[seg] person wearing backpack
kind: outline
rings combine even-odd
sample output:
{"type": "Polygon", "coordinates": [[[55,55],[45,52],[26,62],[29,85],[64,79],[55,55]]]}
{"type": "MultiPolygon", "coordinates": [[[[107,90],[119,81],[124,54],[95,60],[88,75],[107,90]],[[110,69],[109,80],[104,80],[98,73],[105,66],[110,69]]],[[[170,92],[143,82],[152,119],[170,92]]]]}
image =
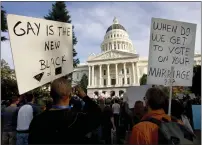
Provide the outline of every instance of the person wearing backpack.
{"type": "Polygon", "coordinates": [[[101,122],[101,110],[97,104],[93,100],[89,98],[83,90],[77,85],[72,93],[72,86],[70,81],[62,77],[53,81],[51,84],[51,88],[50,95],[53,100],[53,104],[51,109],[44,112],[36,116],[32,121],[30,125],[29,132],[29,137],[28,141],[30,145],[45,144],[84,144],[89,142],[89,138],[87,137],[91,132],[95,130],[100,126],[101,122]],[[81,112],[74,109],[70,106],[70,102],[72,95],[74,93],[82,99],[85,103],[83,110],[81,112]]]}
{"type": "Polygon", "coordinates": [[[146,104],[148,108],[148,113],[141,118],[141,122],[134,126],[129,140],[129,144],[138,145],[148,145],[169,144],[174,144],[172,145],[179,144],[194,144],[195,139],[194,135],[183,126],[182,122],[179,121],[167,115],[163,109],[165,105],[168,98],[167,97],[164,93],[163,91],[158,88],[150,88],[146,93],[145,104],[146,104]]]}

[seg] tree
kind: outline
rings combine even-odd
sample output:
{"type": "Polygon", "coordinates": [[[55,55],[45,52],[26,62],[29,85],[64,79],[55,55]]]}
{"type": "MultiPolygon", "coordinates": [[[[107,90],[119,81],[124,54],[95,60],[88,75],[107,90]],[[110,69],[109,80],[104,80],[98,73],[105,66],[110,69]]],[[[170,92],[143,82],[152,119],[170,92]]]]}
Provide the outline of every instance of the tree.
{"type": "Polygon", "coordinates": [[[17,95],[18,95],[17,80],[16,82],[15,77],[14,70],[11,69],[8,64],[4,59],[1,59],[1,88],[2,100],[7,100],[11,98],[12,96],[17,95]]]}
{"type": "Polygon", "coordinates": [[[194,65],[193,74],[192,85],[191,89],[192,93],[194,93],[197,97],[197,95],[201,96],[201,65],[196,65],[195,67],[194,65]]]}
{"type": "MultiPolygon", "coordinates": [[[[16,79],[15,75],[15,71],[9,67],[8,63],[3,59],[1,61],[1,88],[2,100],[6,100],[11,99],[12,96],[19,95],[18,90],[17,82],[16,79]]],[[[42,86],[28,92],[28,93],[32,93],[37,99],[41,99],[42,98],[51,96],[49,94],[48,86],[49,88],[50,84],[49,83],[42,86]]]]}
{"type": "Polygon", "coordinates": [[[80,84],[81,88],[87,93],[88,80],[88,76],[85,74],[84,74],[81,79],[80,84]]]}
{"type": "MultiPolygon", "coordinates": [[[[58,2],[55,2],[55,4],[52,4],[52,10],[50,10],[48,15],[44,17],[45,19],[50,20],[62,22],[69,23],[71,23],[71,15],[70,17],[69,12],[66,8],[65,2],[60,1],[56,1],[58,2]]],[[[75,38],[75,34],[73,30],[73,56],[74,57],[73,62],[73,66],[76,67],[80,62],[78,58],[74,58],[77,56],[77,53],[74,47],[77,43],[78,42],[76,36],[75,38]]],[[[73,28],[74,30],[74,25],[73,28]]]]}
{"type": "Polygon", "coordinates": [[[148,75],[144,74],[143,75],[140,79],[140,85],[146,85],[147,83],[147,76],[148,75]]]}
{"type": "MultiPolygon", "coordinates": [[[[6,16],[6,12],[7,11],[3,10],[3,6],[1,6],[1,30],[2,32],[6,32],[7,30],[7,25],[6,16]]],[[[3,36],[1,36],[1,41],[3,41],[7,40],[7,38],[3,36]]]]}

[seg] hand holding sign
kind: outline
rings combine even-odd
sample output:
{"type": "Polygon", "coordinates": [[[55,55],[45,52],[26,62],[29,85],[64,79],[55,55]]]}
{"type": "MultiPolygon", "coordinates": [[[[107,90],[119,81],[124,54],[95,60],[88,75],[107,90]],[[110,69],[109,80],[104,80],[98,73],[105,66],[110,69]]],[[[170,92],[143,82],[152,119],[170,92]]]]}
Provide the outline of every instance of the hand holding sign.
{"type": "Polygon", "coordinates": [[[78,85],[74,87],[75,89],[75,94],[82,98],[86,96],[87,96],[85,92],[84,93],[83,89],[78,85]]]}

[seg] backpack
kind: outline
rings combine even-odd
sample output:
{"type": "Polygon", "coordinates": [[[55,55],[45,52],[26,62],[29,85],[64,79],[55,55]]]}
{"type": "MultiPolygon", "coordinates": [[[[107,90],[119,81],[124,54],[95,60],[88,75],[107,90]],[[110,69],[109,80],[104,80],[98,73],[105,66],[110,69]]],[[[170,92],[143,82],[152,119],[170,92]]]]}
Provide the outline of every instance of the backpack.
{"type": "Polygon", "coordinates": [[[196,136],[187,128],[183,125],[179,124],[175,118],[171,117],[171,121],[166,120],[168,119],[162,118],[162,120],[158,120],[154,118],[150,118],[142,121],[148,121],[155,124],[159,127],[158,130],[158,144],[161,145],[161,144],[166,145],[196,145],[200,144],[196,138],[196,136]]]}

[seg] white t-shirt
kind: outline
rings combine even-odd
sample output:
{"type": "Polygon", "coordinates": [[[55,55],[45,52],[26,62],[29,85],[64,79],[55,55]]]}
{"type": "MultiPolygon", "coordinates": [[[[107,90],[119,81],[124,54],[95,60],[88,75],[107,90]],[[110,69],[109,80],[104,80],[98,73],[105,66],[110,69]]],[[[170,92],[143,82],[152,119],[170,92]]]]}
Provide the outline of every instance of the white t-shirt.
{"type": "Polygon", "coordinates": [[[113,114],[119,114],[120,112],[120,105],[118,103],[114,103],[112,106],[113,114]]]}
{"type": "Polygon", "coordinates": [[[17,130],[19,131],[23,131],[28,130],[31,122],[33,118],[33,109],[31,105],[23,105],[20,109],[18,113],[17,122],[17,130]]]}

